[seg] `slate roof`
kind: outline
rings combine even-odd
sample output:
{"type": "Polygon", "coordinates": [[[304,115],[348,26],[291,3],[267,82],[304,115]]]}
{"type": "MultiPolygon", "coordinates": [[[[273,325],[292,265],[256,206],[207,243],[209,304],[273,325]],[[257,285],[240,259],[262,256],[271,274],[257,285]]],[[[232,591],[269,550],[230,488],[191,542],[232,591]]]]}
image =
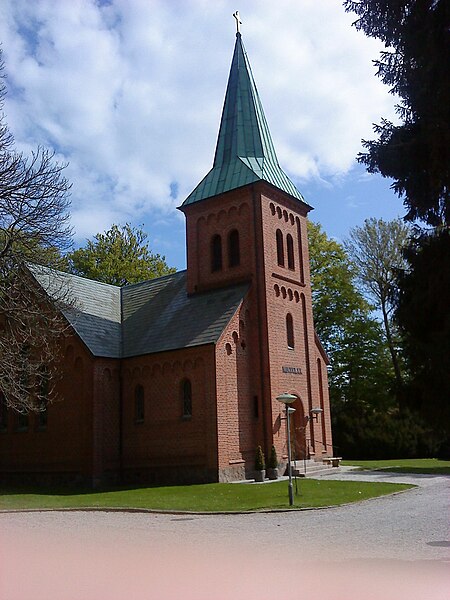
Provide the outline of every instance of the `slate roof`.
{"type": "Polygon", "coordinates": [[[230,72],[217,143],[213,167],[205,177],[184,202],[183,206],[262,180],[271,184],[303,202],[303,197],[292,182],[280,167],[246,52],[242,42],[241,35],[238,31],[230,72]]]}
{"type": "Polygon", "coordinates": [[[248,289],[248,283],[190,296],[186,293],[186,271],[182,271],[160,278],[120,288],[42,267],[31,266],[30,270],[36,279],[52,298],[60,298],[62,289],[66,290],[74,306],[63,306],[61,310],[93,355],[112,358],[129,357],[207,344],[216,343],[225,327],[239,306],[248,289]]]}
{"type": "Polygon", "coordinates": [[[57,301],[64,315],[93,355],[114,358],[121,357],[121,288],[36,265],[29,265],[30,271],[51,298],[57,301]]]}
{"type": "Polygon", "coordinates": [[[123,324],[123,356],[132,356],[213,343],[217,342],[223,330],[237,309],[248,289],[247,284],[227,288],[190,296],[186,295],[186,271],[181,271],[174,274],[122,288],[123,324]]]}

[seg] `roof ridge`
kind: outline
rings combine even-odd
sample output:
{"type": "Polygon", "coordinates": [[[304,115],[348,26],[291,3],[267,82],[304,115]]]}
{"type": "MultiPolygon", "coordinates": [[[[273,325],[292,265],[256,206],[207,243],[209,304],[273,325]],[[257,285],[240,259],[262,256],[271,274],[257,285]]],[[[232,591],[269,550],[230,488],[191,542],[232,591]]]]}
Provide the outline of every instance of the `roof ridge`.
{"type": "Polygon", "coordinates": [[[75,274],[65,271],[51,267],[46,266],[35,263],[27,263],[27,267],[36,267],[45,271],[53,272],[53,273],[67,277],[80,279],[84,281],[88,281],[97,284],[97,285],[111,287],[120,290],[121,286],[116,285],[103,282],[88,277],[75,274]]]}
{"type": "Polygon", "coordinates": [[[124,285],[119,289],[128,289],[132,288],[151,282],[155,282],[160,280],[163,279],[176,276],[187,272],[187,269],[181,269],[183,270],[178,270],[173,273],[168,274],[153,278],[151,278],[138,282],[124,285]]]}

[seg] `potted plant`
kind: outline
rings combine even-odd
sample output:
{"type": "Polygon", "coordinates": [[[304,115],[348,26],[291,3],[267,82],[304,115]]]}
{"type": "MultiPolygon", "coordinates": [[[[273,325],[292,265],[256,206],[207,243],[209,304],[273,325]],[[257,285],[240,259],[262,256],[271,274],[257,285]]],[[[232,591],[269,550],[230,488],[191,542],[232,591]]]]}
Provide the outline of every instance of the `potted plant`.
{"type": "Polygon", "coordinates": [[[276,450],[274,446],[272,445],[271,451],[268,462],[267,467],[267,474],[269,479],[272,480],[278,479],[278,460],[276,450]]]}
{"type": "Polygon", "coordinates": [[[255,464],[255,482],[263,482],[265,478],[265,461],[264,454],[262,450],[261,446],[258,446],[256,451],[255,464]]]}

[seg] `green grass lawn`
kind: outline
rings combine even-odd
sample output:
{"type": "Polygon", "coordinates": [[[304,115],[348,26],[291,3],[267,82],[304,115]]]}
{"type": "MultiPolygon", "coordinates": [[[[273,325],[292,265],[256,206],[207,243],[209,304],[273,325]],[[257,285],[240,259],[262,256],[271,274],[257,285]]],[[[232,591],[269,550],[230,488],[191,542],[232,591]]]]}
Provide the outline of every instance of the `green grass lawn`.
{"type": "Polygon", "coordinates": [[[363,469],[374,469],[392,472],[419,474],[450,474],[450,461],[431,458],[427,459],[402,459],[380,460],[363,460],[365,461],[354,460],[342,461],[342,465],[352,465],[361,467],[363,469]]]}
{"type": "MultiPolygon", "coordinates": [[[[1,490],[0,501],[0,509],[107,507],[112,508],[141,508],[174,511],[240,511],[268,509],[288,508],[288,489],[286,480],[262,485],[252,484],[209,484],[199,485],[122,489],[94,492],[50,491],[8,489],[1,490]]],[[[354,502],[407,489],[415,486],[403,484],[315,480],[298,480],[299,495],[295,496],[295,507],[320,507],[354,502]]]]}

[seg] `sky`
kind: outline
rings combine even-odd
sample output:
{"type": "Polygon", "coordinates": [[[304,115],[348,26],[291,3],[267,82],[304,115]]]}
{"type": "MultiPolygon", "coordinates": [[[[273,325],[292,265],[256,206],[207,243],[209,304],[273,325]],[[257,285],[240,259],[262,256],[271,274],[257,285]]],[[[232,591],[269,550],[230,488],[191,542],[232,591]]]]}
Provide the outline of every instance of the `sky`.
{"type": "Polygon", "coordinates": [[[239,5],[222,0],[0,0],[0,34],[7,77],[6,120],[20,150],[29,153],[40,144],[55,150],[58,161],[67,163],[66,176],[72,182],[71,207],[75,247],[115,223],[144,227],[152,250],[166,256],[169,266],[185,269],[185,218],[177,208],[211,168],[235,40],[236,24],[232,14],[239,8],[242,36],[281,166],[314,210],[309,214],[331,237],[343,242],[352,226],[362,225],[369,216],[389,220],[405,214],[402,202],[390,189],[391,181],[367,173],[356,161],[362,139],[373,139],[372,125],[384,118],[395,120],[395,99],[377,77],[373,63],[383,46],[352,27],[355,15],[345,13],[340,0],[239,0],[239,5]]]}

